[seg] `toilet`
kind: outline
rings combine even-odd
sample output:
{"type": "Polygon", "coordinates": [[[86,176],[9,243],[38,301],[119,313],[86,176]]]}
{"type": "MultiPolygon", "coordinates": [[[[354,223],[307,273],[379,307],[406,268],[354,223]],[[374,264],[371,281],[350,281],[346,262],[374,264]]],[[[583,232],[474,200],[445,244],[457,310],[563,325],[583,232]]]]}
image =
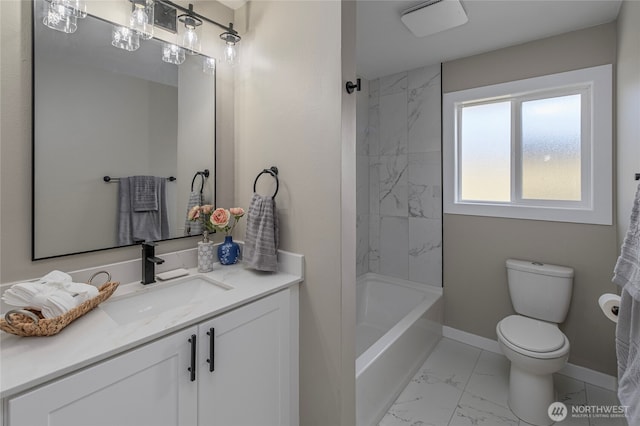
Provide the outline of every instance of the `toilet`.
{"type": "Polygon", "coordinates": [[[570,346],[569,341],[557,326],[565,320],[569,307],[571,298],[574,272],[572,268],[522,260],[508,259],[506,263],[509,293],[516,315],[511,315],[501,320],[496,327],[499,346],[503,354],[511,361],[509,391],[509,406],[514,414],[522,420],[533,425],[546,426],[553,423],[548,414],[548,406],[555,401],[553,382],[553,374],[563,368],[568,359],[570,346]]]}

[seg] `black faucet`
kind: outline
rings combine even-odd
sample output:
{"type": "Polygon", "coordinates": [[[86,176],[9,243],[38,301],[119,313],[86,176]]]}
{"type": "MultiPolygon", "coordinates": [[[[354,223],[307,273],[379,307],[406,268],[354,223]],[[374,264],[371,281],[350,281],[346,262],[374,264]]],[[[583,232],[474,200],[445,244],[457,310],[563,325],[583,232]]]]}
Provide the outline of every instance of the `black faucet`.
{"type": "Polygon", "coordinates": [[[155,256],[155,243],[151,242],[144,242],[141,244],[142,248],[142,278],[141,283],[145,285],[155,282],[155,265],[164,263],[164,259],[155,256]]]}

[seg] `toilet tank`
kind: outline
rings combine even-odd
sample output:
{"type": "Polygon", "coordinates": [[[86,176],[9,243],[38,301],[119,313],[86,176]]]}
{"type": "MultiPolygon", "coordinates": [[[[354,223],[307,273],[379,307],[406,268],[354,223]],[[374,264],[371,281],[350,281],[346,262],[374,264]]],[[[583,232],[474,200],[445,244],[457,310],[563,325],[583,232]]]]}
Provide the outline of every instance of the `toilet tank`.
{"type": "Polygon", "coordinates": [[[568,267],[521,260],[509,259],[506,262],[509,292],[514,309],[518,314],[554,323],[562,323],[565,319],[570,305],[574,271],[568,267]]]}

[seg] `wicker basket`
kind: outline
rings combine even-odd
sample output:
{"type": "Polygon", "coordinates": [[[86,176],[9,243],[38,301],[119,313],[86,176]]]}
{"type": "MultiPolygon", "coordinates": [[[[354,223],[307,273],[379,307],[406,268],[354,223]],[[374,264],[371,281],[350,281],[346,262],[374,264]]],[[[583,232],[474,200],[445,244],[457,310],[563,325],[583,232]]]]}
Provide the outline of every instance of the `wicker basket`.
{"type": "Polygon", "coordinates": [[[112,295],[118,286],[120,282],[107,282],[99,287],[99,294],[95,297],[84,302],[60,316],[53,318],[44,318],[39,311],[31,311],[24,313],[17,312],[13,313],[8,313],[10,321],[8,323],[4,318],[0,318],[0,329],[9,333],[20,336],[51,336],[57,334],[70,323],[93,309],[112,295]],[[38,319],[37,322],[33,319],[36,315],[38,319]]]}

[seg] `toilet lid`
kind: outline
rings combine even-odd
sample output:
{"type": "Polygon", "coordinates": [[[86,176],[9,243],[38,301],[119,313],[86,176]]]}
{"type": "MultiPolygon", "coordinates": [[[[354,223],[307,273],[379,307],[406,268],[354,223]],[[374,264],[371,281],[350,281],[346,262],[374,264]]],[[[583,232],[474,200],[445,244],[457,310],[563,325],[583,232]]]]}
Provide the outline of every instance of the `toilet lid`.
{"type": "Polygon", "coordinates": [[[561,348],[565,343],[565,336],[557,327],[545,322],[517,315],[513,315],[503,319],[500,323],[500,330],[504,338],[514,345],[533,352],[550,352],[561,348]]]}

